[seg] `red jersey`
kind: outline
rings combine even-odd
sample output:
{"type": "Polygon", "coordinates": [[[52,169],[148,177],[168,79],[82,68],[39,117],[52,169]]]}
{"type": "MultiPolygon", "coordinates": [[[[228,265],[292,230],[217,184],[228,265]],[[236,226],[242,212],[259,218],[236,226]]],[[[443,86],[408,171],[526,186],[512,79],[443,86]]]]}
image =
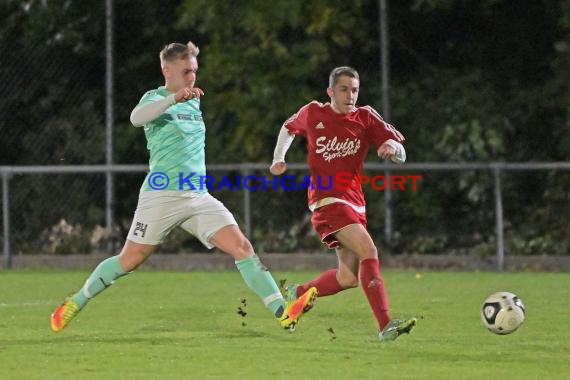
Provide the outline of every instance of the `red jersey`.
{"type": "Polygon", "coordinates": [[[378,113],[370,106],[357,107],[354,111],[347,114],[336,113],[328,102],[324,104],[314,101],[303,107],[283,124],[291,134],[306,136],[308,155],[307,160],[311,173],[311,181],[313,186],[308,188],[308,201],[310,206],[322,198],[333,197],[338,198],[357,206],[365,206],[364,195],[360,184],[348,187],[345,183],[339,184],[337,175],[341,173],[345,178],[358,178],[363,172],[364,161],[371,144],[379,148],[388,138],[403,143],[404,136],[391,125],[386,123],[378,113]]]}

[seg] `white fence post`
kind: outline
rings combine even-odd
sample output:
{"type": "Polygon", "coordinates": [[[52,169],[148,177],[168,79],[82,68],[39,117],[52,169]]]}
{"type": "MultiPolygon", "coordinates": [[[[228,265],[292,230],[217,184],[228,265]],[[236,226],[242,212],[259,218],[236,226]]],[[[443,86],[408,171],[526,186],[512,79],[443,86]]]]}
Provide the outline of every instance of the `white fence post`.
{"type": "Polygon", "coordinates": [[[504,271],[504,238],[503,234],[504,230],[503,215],[502,196],[501,179],[501,171],[500,166],[496,166],[493,168],[494,180],[495,206],[496,226],[496,245],[497,267],[497,271],[504,271]]]}
{"type": "MultiPolygon", "coordinates": [[[[114,75],[114,56],[113,51],[114,49],[113,26],[114,19],[113,14],[113,0],[106,0],[106,23],[105,42],[106,68],[105,89],[106,99],[105,103],[106,113],[106,165],[113,165],[114,157],[114,75]]],[[[115,249],[114,226],[114,211],[115,207],[114,202],[114,176],[111,170],[105,171],[106,185],[106,208],[105,212],[106,218],[106,227],[109,238],[107,242],[107,249],[111,254],[115,249]]]]}
{"type": "MultiPolygon", "coordinates": [[[[243,207],[244,213],[245,233],[248,239],[252,240],[251,216],[251,200],[250,191],[244,190],[243,193],[243,207]]],[[[241,171],[242,181],[249,174],[248,165],[243,166],[241,171]]]]}
{"type": "Polygon", "coordinates": [[[4,264],[4,268],[9,269],[11,268],[10,236],[10,218],[9,185],[9,181],[10,173],[7,171],[2,171],[2,193],[3,235],[3,248],[4,264]]]}

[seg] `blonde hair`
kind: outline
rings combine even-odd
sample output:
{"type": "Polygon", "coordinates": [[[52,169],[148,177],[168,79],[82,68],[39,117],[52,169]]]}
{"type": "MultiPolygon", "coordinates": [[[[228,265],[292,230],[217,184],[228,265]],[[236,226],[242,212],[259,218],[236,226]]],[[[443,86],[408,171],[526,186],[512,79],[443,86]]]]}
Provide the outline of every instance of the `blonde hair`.
{"type": "Polygon", "coordinates": [[[193,42],[189,41],[186,45],[179,43],[172,43],[164,46],[162,50],[160,51],[159,56],[161,64],[161,68],[165,66],[167,62],[172,62],[179,59],[187,59],[190,57],[197,57],[199,53],[199,49],[193,42]]]}

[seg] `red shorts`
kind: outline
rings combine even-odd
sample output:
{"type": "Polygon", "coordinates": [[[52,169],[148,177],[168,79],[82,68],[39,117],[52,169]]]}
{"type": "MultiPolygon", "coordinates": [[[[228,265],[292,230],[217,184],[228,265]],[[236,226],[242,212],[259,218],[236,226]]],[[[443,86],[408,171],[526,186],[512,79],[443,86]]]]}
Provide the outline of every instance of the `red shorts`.
{"type": "Polygon", "coordinates": [[[347,226],[353,224],[360,224],[367,228],[367,222],[365,213],[359,213],[350,206],[344,203],[337,202],[318,208],[312,212],[311,223],[319,235],[322,242],[332,249],[340,246],[340,244],[336,238],[335,233],[347,226]]]}

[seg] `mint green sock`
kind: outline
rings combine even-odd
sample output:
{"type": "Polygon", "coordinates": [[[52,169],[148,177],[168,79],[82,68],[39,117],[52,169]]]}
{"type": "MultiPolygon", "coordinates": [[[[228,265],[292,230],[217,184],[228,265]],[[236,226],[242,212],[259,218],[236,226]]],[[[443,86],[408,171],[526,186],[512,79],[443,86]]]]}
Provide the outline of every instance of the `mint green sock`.
{"type": "Polygon", "coordinates": [[[285,304],[284,299],[274,279],[266,267],[261,262],[258,256],[256,255],[244,259],[236,261],[236,265],[248,287],[261,299],[266,307],[271,310],[276,317],[280,317],[284,310],[285,304]]]}
{"type": "Polygon", "coordinates": [[[113,284],[115,280],[127,274],[122,268],[119,261],[119,256],[113,256],[101,262],[90,275],[81,289],[77,293],[72,296],[73,301],[78,305],[80,309],[84,307],[90,299],[94,297],[108,287],[113,284]]]}

